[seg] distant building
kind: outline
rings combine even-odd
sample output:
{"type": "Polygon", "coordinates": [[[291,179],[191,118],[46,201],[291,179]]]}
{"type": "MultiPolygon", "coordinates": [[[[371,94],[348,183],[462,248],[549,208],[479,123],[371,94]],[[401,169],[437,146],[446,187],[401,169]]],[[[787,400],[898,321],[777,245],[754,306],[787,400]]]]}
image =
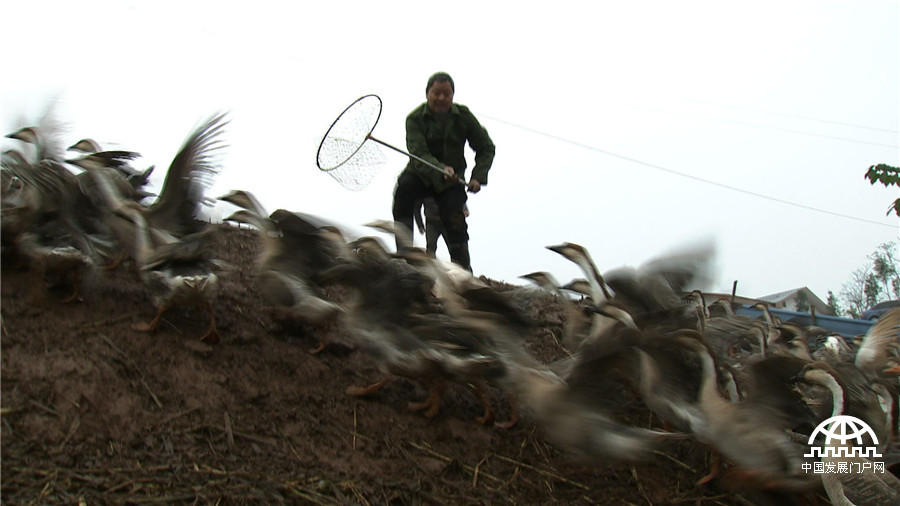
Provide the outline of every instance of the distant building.
{"type": "Polygon", "coordinates": [[[803,287],[754,298],[738,295],[734,295],[723,293],[703,292],[705,302],[709,307],[717,300],[725,300],[739,306],[751,306],[758,303],[764,304],[771,308],[802,312],[810,312],[813,307],[816,314],[833,316],[832,310],[822,300],[806,287],[803,287]],[[803,299],[810,309],[801,310],[797,307],[803,299]]]}
{"type": "MultiPolygon", "coordinates": [[[[854,338],[865,334],[873,322],[862,320],[834,316],[828,305],[807,288],[803,287],[756,298],[752,298],[724,293],[703,292],[704,301],[709,307],[719,299],[731,302],[735,313],[758,318],[762,316],[762,311],[753,306],[760,303],[770,307],[769,312],[779,321],[791,321],[805,327],[813,325],[841,335],[847,338],[854,338]],[[814,309],[815,315],[810,310],[798,311],[797,306],[803,299],[810,309],[814,309]]],[[[809,344],[815,347],[815,342],[809,344]]]]}
{"type": "Polygon", "coordinates": [[[766,303],[774,308],[792,311],[809,312],[814,309],[816,314],[823,315],[834,315],[830,307],[810,290],[806,287],[802,287],[756,298],[766,303]],[[800,309],[804,302],[807,309],[800,309]]]}

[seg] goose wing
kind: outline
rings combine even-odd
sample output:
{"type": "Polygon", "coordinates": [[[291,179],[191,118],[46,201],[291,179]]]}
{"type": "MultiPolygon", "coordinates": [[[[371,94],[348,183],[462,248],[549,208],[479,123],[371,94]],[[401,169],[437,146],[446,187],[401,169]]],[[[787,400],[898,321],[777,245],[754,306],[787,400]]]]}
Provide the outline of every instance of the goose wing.
{"type": "Polygon", "coordinates": [[[164,229],[177,236],[196,231],[197,227],[195,220],[204,196],[204,192],[218,172],[215,155],[224,146],[220,138],[227,123],[224,114],[218,114],[211,117],[189,135],[170,165],[158,198],[147,211],[147,219],[151,227],[164,229]]]}

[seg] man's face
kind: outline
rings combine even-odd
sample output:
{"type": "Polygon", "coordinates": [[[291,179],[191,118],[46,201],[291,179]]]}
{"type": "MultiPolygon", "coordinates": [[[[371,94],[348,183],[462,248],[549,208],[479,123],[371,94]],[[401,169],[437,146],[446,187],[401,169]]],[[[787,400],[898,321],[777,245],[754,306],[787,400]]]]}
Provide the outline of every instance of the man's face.
{"type": "Polygon", "coordinates": [[[432,112],[439,113],[448,113],[453,100],[453,90],[449,81],[442,82],[436,81],[432,85],[426,92],[427,103],[432,112]]]}

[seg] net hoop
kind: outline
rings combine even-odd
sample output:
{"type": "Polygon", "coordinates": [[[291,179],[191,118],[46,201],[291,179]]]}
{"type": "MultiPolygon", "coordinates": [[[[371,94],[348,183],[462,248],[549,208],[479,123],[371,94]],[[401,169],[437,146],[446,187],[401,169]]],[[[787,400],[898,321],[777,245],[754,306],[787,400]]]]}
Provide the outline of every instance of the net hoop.
{"type": "Polygon", "coordinates": [[[380,119],[382,104],[381,98],[374,94],[369,94],[361,97],[348,106],[335,120],[330,126],[322,140],[317,151],[316,161],[319,169],[327,173],[342,166],[352,159],[363,147],[380,119]]]}

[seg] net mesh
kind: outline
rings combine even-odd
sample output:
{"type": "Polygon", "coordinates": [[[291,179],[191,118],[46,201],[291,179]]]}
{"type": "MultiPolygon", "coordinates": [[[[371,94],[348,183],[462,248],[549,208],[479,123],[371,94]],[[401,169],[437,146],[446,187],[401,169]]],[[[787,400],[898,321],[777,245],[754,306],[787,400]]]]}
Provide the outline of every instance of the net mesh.
{"type": "Polygon", "coordinates": [[[346,188],[353,190],[360,190],[366,187],[374,177],[377,168],[386,162],[385,156],[375,143],[365,141],[377,123],[381,112],[381,99],[375,95],[367,95],[354,102],[336,119],[321,142],[317,156],[317,165],[321,170],[326,172],[346,188]]]}
{"type": "Polygon", "coordinates": [[[324,171],[346,188],[351,190],[358,191],[364,189],[372,180],[377,172],[377,168],[384,164],[386,159],[383,153],[375,143],[367,142],[360,147],[346,162],[333,169],[324,171]]]}

